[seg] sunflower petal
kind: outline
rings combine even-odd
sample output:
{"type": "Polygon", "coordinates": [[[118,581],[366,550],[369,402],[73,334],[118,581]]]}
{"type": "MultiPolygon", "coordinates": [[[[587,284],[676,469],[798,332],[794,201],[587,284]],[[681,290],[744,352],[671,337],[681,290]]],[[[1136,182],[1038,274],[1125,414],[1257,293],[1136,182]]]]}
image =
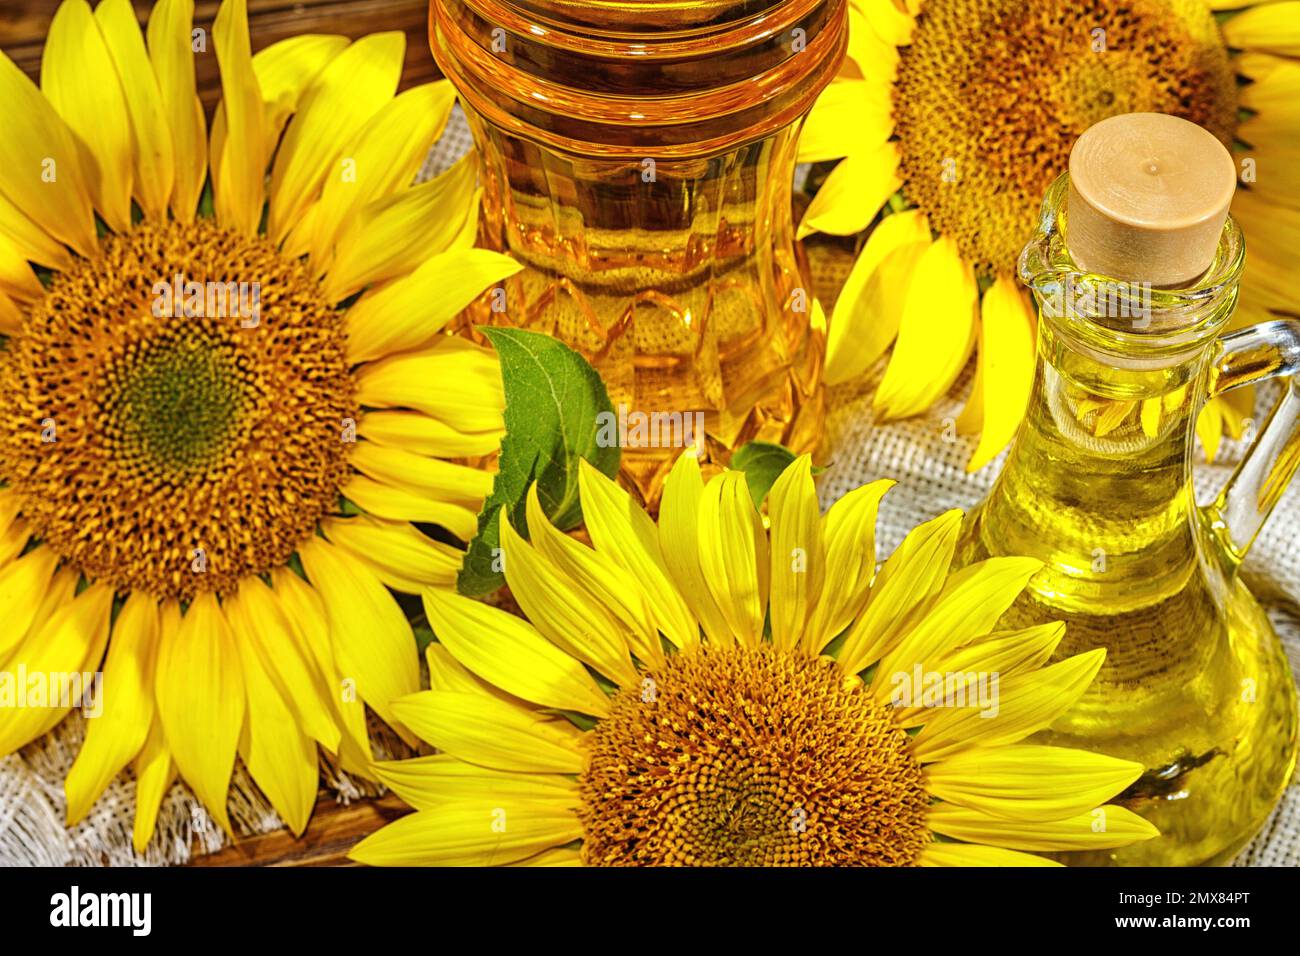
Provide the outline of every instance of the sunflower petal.
{"type": "Polygon", "coordinates": [[[822,91],[801,128],[798,149],[798,163],[813,163],[839,159],[854,153],[871,150],[888,140],[894,129],[888,87],[873,80],[837,77],[822,91]]]}
{"type": "Polygon", "coordinates": [[[161,721],[155,717],[145,742],[135,761],[134,768],[136,780],[136,805],[133,826],[133,845],[136,852],[143,855],[153,835],[162,801],[175,779],[176,771],[175,765],[167,749],[161,721]]]}
{"type": "Polygon", "coordinates": [[[460,458],[484,456],[498,451],[505,432],[502,421],[501,427],[479,432],[462,432],[432,417],[416,412],[392,411],[371,411],[364,413],[357,425],[357,432],[360,437],[388,447],[398,447],[417,454],[433,457],[460,458]]]}
{"type": "Polygon", "coordinates": [[[930,243],[930,226],[920,210],[907,210],[886,217],[873,229],[845,281],[831,315],[824,376],[829,385],[845,382],[862,373],[883,354],[897,335],[903,298],[912,272],[930,243]]]}
{"type": "Polygon", "coordinates": [[[957,510],[951,510],[914,528],[885,563],[872,583],[864,612],[849,632],[839,655],[841,666],[849,673],[857,673],[878,660],[903,638],[908,616],[912,610],[938,594],[944,584],[954,554],[963,514],[957,510]]]}
{"type": "Polygon", "coordinates": [[[539,805],[552,804],[558,809],[570,809],[579,805],[577,781],[559,774],[516,773],[482,768],[447,754],[438,754],[413,759],[381,762],[375,765],[376,776],[405,802],[418,810],[482,800],[530,800],[539,805]]]}
{"type": "Polygon", "coordinates": [[[212,159],[214,204],[217,221],[224,226],[253,236],[258,232],[264,203],[264,182],[268,153],[262,97],[253,68],[247,18],[246,0],[224,0],[218,11],[213,27],[216,54],[221,74],[223,111],[227,128],[220,159],[212,159]]]}
{"type": "Polygon", "coordinates": [[[418,653],[414,635],[402,610],[374,573],[349,553],[316,537],[299,549],[299,557],[321,601],[331,631],[335,659],[341,677],[352,679],[361,697],[404,739],[410,736],[399,722],[392,702],[419,689],[418,653]]]}
{"type": "MultiPolygon", "coordinates": [[[[5,237],[14,245],[25,260],[38,263],[56,271],[63,271],[71,266],[73,259],[67,249],[0,192],[0,237],[5,237]]],[[[0,66],[0,76],[4,72],[0,66]]]]}
{"type": "Polygon", "coordinates": [[[4,136],[0,137],[0,192],[31,221],[55,238],[71,246],[83,256],[90,257],[98,247],[94,221],[94,213],[75,135],[42,93],[4,53],[0,50],[0,101],[5,104],[6,127],[4,136]]]}
{"type": "Polygon", "coordinates": [[[422,456],[411,452],[368,442],[357,442],[352,449],[350,461],[357,470],[381,482],[444,502],[463,505],[477,512],[492,489],[495,475],[482,469],[422,456]]]}
{"type": "Polygon", "coordinates": [[[147,44],[172,139],[174,174],[170,205],[173,214],[180,222],[190,222],[194,219],[206,174],[207,144],[204,111],[197,95],[191,33],[194,9],[193,0],[160,0],[153,8],[147,24],[147,44]]]}
{"type": "Polygon", "coordinates": [[[964,367],[974,341],[979,297],[973,271],[961,258],[954,239],[942,236],[922,254],[913,271],[905,295],[896,344],[875,398],[876,412],[890,418],[902,418],[919,413],[948,391],[964,367]]]}
{"type": "Polygon", "coordinates": [[[586,761],[582,752],[583,733],[567,721],[512,705],[487,694],[438,691],[423,691],[395,701],[394,710],[420,737],[439,749],[468,762],[494,769],[532,773],[580,773],[586,761]]]}
{"type": "Polygon", "coordinates": [[[951,842],[931,842],[923,849],[919,861],[919,866],[938,867],[1057,867],[1065,865],[1040,856],[990,846],[951,842]]]}
{"type": "Polygon", "coordinates": [[[297,113],[289,124],[273,167],[267,233],[272,242],[282,243],[290,228],[298,222],[330,173],[339,167],[343,148],[367,121],[393,98],[400,76],[405,50],[405,35],[398,31],[365,35],[332,58],[301,97],[297,113]]]}
{"type": "Polygon", "coordinates": [[[158,653],[156,677],[156,701],[168,745],[180,773],[226,833],[232,833],[226,806],[228,788],[246,710],[245,689],[239,651],[229,626],[214,596],[203,592],[191,603],[175,633],[162,635],[158,653]]]}
{"type": "MultiPolygon", "coordinates": [[[[694,455],[681,454],[665,482],[659,513],[659,536],[664,566],[668,568],[677,590],[711,639],[726,644],[734,639],[723,613],[705,581],[701,564],[698,528],[704,486],[698,461],[694,455]]],[[[689,643],[695,643],[697,635],[690,635],[689,643]]]]}
{"type": "Polygon", "coordinates": [[[1036,365],[1035,318],[1031,307],[1011,278],[1000,275],[983,295],[979,342],[980,383],[982,388],[983,428],[979,443],[967,466],[968,473],[979,470],[1001,451],[1017,432],[1029,399],[1036,365]]]}
{"type": "Polygon", "coordinates": [[[793,650],[804,638],[812,612],[819,602],[826,565],[826,554],[820,510],[812,475],[811,456],[803,455],[785,469],[773,485],[768,495],[768,511],[770,519],[771,581],[770,608],[771,635],[774,646],[783,650],[793,650]]]}
{"type": "Polygon", "coordinates": [[[510,863],[581,838],[582,828],[574,812],[544,803],[539,805],[522,798],[499,805],[489,799],[419,811],[399,819],[366,838],[349,852],[349,858],[366,865],[403,866],[495,866],[510,863]]]}
{"type": "Polygon", "coordinates": [[[1289,56],[1300,56],[1300,3],[1295,0],[1282,2],[1258,4],[1231,17],[1222,24],[1223,37],[1228,46],[1239,49],[1260,51],[1289,56]]]}
{"type": "Polygon", "coordinates": [[[87,721],[85,740],[65,780],[67,803],[67,826],[73,826],[83,818],[113,778],[143,748],[154,720],[154,669],[159,633],[159,612],[155,599],[136,591],[126,601],[114,624],[103,673],[100,703],[102,710],[99,717],[87,721]]]}
{"type": "Polygon", "coordinates": [[[461,432],[485,432],[503,428],[504,394],[499,361],[496,354],[458,337],[444,336],[434,346],[419,352],[402,354],[363,366],[355,376],[358,403],[373,408],[407,408],[422,412],[461,432]]]}
{"type": "Polygon", "coordinates": [[[414,272],[367,292],[345,313],[349,362],[358,363],[425,346],[440,333],[444,325],[488,288],[521,270],[522,266],[510,257],[488,250],[476,249],[450,251],[431,257],[414,272]]]}
{"type": "Polygon", "coordinates": [[[1051,821],[1078,816],[1106,802],[1134,782],[1145,770],[1141,764],[1083,750],[1035,745],[1019,745],[1006,747],[978,748],[926,767],[928,792],[942,800],[993,816],[1026,821],[1051,821]]]}
{"type": "Polygon", "coordinates": [[[768,597],[770,572],[768,540],[742,471],[728,471],[715,477],[706,485],[700,502],[698,534],[700,567],[703,579],[727,623],[732,638],[755,648],[762,638],[768,597]]]}
{"type": "Polygon", "coordinates": [[[449,249],[468,221],[478,213],[475,206],[477,169],[472,155],[467,155],[447,171],[429,181],[370,203],[357,214],[354,225],[339,237],[335,257],[323,282],[323,295],[328,302],[337,302],[371,284],[409,273],[432,254],[449,249]]]}
{"type": "Polygon", "coordinates": [[[895,484],[893,480],[883,479],[854,489],[836,501],[822,520],[826,554],[824,583],[806,630],[805,650],[816,655],[859,614],[867,600],[876,565],[875,528],[878,507],[882,498],[895,484]]]}
{"type": "Polygon", "coordinates": [[[0,620],[5,622],[4,630],[0,634],[0,663],[4,662],[7,656],[22,640],[35,619],[42,600],[50,586],[58,560],[58,554],[51,547],[38,547],[14,561],[0,568],[0,620]]]}
{"type": "Polygon", "coordinates": [[[807,209],[797,231],[797,237],[802,238],[814,232],[822,232],[834,235],[850,235],[865,229],[891,195],[901,187],[901,180],[898,175],[899,155],[897,143],[886,141],[872,148],[849,155],[828,176],[807,209]]]}
{"type": "Polygon", "coordinates": [[[406,90],[381,107],[342,149],[348,167],[332,172],[325,180],[314,222],[315,233],[311,256],[313,261],[322,262],[345,224],[371,201],[384,198],[410,185],[446,124],[455,101],[455,92],[449,81],[443,80],[406,90]]]}
{"type": "Polygon", "coordinates": [[[1158,836],[1159,830],[1126,808],[1111,805],[1103,806],[1067,819],[1045,820],[1006,819],[946,803],[941,803],[931,808],[928,821],[931,829],[948,837],[1018,850],[1041,852],[1098,849],[1121,846],[1158,836]]]}
{"type": "Polygon", "coordinates": [[[155,74],[149,62],[143,36],[130,0],[103,0],[96,8],[94,14],[120,80],[129,118],[132,141],[134,145],[131,181],[134,194],[146,218],[160,219],[165,216],[175,173],[172,141],[162,97],[155,74]]]}
{"type": "Polygon", "coordinates": [[[464,552],[427,536],[408,523],[383,521],[367,515],[350,518],[327,518],[320,523],[326,537],[369,565],[388,587],[414,594],[420,593],[426,586],[453,588],[463,560],[464,552]]]}
{"type": "Polygon", "coordinates": [[[472,539],[477,530],[477,510],[455,503],[430,499],[425,492],[395,486],[360,475],[354,475],[340,490],[343,496],[360,507],[364,512],[386,520],[429,523],[443,527],[464,541],[472,539]]]}

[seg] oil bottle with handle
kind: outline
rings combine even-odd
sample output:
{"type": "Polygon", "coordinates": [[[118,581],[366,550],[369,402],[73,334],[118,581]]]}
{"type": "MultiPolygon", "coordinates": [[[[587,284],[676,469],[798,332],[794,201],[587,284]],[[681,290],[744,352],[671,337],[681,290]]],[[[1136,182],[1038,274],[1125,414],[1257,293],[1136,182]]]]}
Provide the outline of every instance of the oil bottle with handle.
{"type": "Polygon", "coordinates": [[[966,562],[1004,553],[1038,556],[1046,565],[1011,612],[1016,625],[1054,619],[1068,623],[1058,657],[1104,645],[1106,662],[1084,699],[1038,736],[1041,742],[1089,749],[1140,762],[1147,770],[1118,800],[1160,828],[1160,838],[1110,852],[1061,854],[1063,862],[1091,865],[1200,865],[1229,863],[1263,824],[1294,771],[1297,727],[1295,684],[1276,632],[1238,574],[1242,559],[1300,464],[1300,321],[1276,320],[1222,335],[1235,307],[1245,254],[1242,234],[1228,213],[1236,182],[1234,162],[1217,138],[1186,120],[1150,113],[1114,116],[1085,131],[1073,149],[1069,168],[1045,196],[1038,230],[1020,257],[1019,273],[1040,306],[1037,370],[1026,416],[993,489],[967,520],[960,556],[966,562]],[[1194,425],[1205,400],[1272,377],[1284,380],[1283,396],[1225,489],[1209,507],[1197,506],[1191,481],[1194,425]]]}

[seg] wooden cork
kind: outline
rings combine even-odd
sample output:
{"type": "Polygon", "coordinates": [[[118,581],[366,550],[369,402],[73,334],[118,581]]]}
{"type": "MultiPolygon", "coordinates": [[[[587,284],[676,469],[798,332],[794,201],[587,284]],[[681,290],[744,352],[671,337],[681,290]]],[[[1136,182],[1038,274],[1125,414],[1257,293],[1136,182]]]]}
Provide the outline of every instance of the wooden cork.
{"type": "Polygon", "coordinates": [[[1183,286],[1203,274],[1212,263],[1236,185],[1236,169],[1228,150],[1212,134],[1187,120],[1160,113],[1129,113],[1102,120],[1085,131],[1074,144],[1069,161],[1070,184],[1067,211],[1067,245],[1074,260],[1083,270],[1130,282],[1148,282],[1157,287],[1183,286]]]}

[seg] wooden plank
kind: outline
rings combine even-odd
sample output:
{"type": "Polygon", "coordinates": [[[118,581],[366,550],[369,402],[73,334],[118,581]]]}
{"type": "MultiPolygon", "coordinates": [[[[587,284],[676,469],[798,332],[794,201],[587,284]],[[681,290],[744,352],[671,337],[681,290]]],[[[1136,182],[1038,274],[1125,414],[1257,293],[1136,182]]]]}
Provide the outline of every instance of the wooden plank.
{"type": "Polygon", "coordinates": [[[190,866],[355,866],[346,856],[347,851],[363,838],[389,822],[411,812],[411,808],[391,794],[378,798],[357,801],[345,806],[334,802],[333,795],[322,792],[309,826],[300,839],[283,829],[259,836],[240,838],[234,845],[212,854],[196,856],[190,866]]]}
{"type": "MultiPolygon", "coordinates": [[[[439,78],[440,74],[430,54],[427,37],[427,0],[310,0],[290,4],[282,0],[249,0],[250,37],[254,52],[280,40],[305,33],[335,33],[355,39],[370,32],[403,31],[408,41],[400,85],[402,89],[439,78]]],[[[0,48],[22,69],[39,84],[40,62],[45,37],[58,4],[57,0],[7,0],[0,9],[0,48]]],[[[220,82],[211,29],[219,4],[213,0],[199,0],[195,7],[194,27],[207,31],[207,51],[195,54],[197,87],[210,118],[220,95],[220,82]]],[[[142,27],[153,4],[145,0],[132,0],[142,27]]]]}

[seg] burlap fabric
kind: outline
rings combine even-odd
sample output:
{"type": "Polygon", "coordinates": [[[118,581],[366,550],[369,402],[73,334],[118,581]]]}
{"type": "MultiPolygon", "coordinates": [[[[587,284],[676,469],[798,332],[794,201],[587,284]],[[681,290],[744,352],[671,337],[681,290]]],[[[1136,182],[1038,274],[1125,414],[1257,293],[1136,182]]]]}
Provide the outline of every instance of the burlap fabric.
{"type": "MultiPolygon", "coordinates": [[[[62,782],[83,737],[83,721],[75,716],[41,740],[0,762],[0,863],[11,865],[115,865],[185,863],[196,852],[211,852],[226,839],[185,787],[176,784],[164,802],[155,838],[143,858],[132,851],[133,785],[128,772],[118,776],[84,822],[69,830],[62,825],[65,809],[62,782]]],[[[899,481],[882,506],[878,531],[880,553],[888,553],[912,526],[951,507],[968,508],[984,495],[1000,467],[1001,459],[972,476],[963,467],[972,450],[971,439],[944,440],[969,390],[969,373],[944,400],[922,416],[899,423],[876,423],[871,411],[871,396],[880,373],[879,367],[859,382],[832,391],[824,448],[830,465],[819,481],[824,507],[858,484],[880,477],[891,477],[899,481]]],[[[1300,487],[1290,488],[1254,548],[1246,565],[1247,578],[1283,637],[1294,674],[1300,669],[1300,487]]],[[[1237,865],[1300,865],[1300,793],[1292,786],[1260,835],[1238,858],[1237,865]]],[[[261,833],[280,826],[275,814],[241,768],[232,785],[229,816],[239,833],[261,833]]],[[[1241,456],[1240,444],[1226,440],[1215,465],[1197,464],[1196,487],[1202,500],[1212,497],[1241,456]]],[[[440,170],[468,147],[468,133],[458,115],[426,165],[424,176],[440,170]]],[[[343,776],[329,773],[323,783],[336,799],[346,802],[372,791],[343,776]]],[[[1257,416],[1260,422],[1273,393],[1264,390],[1257,416]]]]}

